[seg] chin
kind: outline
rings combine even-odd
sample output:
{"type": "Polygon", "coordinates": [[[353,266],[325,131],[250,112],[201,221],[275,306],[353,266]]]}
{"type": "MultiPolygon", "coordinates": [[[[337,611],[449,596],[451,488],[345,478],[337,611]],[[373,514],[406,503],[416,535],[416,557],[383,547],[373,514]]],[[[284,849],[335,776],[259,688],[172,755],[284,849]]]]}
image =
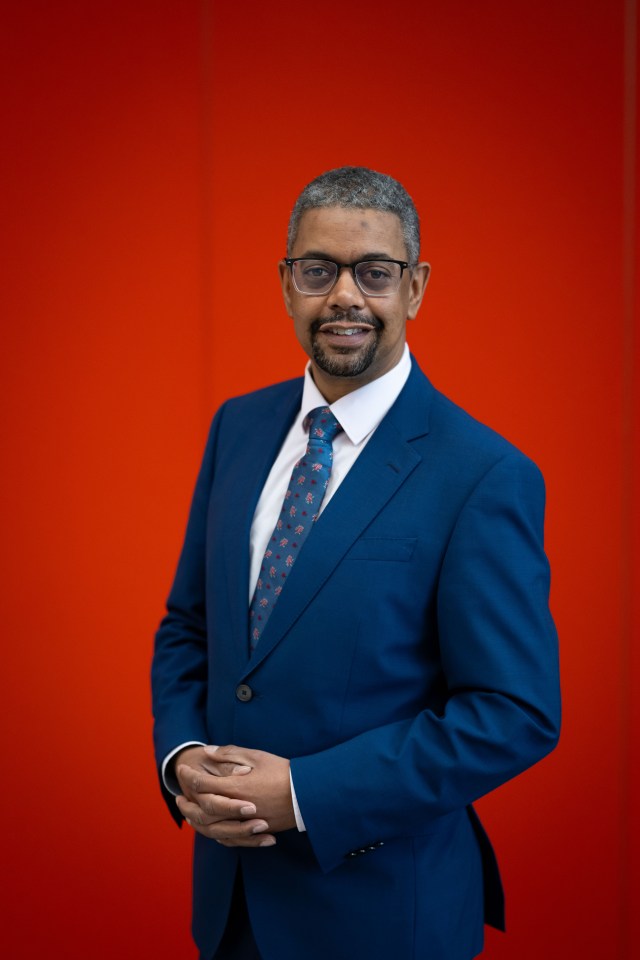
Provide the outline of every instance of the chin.
{"type": "Polygon", "coordinates": [[[371,365],[375,357],[377,349],[377,342],[357,354],[347,347],[341,349],[337,347],[330,355],[321,350],[314,344],[312,358],[317,367],[327,374],[336,377],[355,377],[365,372],[371,365]]]}

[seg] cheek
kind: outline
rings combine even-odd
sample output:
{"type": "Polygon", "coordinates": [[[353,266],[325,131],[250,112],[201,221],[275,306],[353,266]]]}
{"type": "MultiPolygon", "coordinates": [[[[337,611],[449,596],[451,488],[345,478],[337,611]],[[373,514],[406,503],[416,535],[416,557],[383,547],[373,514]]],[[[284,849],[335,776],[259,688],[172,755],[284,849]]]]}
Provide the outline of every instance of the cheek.
{"type": "Polygon", "coordinates": [[[305,316],[301,316],[297,311],[293,318],[294,333],[298,341],[305,350],[306,350],[310,343],[311,339],[309,329],[310,331],[310,317],[308,320],[305,316]]]}
{"type": "MultiPolygon", "coordinates": [[[[299,335],[308,336],[311,325],[316,318],[322,314],[321,305],[315,298],[309,298],[301,302],[299,297],[292,304],[293,308],[292,315],[296,331],[299,331],[299,335]]],[[[317,298],[319,302],[322,298],[317,298]]]]}
{"type": "Polygon", "coordinates": [[[404,316],[394,311],[383,317],[382,317],[387,337],[393,340],[399,339],[400,337],[404,335],[405,321],[404,316]]]}

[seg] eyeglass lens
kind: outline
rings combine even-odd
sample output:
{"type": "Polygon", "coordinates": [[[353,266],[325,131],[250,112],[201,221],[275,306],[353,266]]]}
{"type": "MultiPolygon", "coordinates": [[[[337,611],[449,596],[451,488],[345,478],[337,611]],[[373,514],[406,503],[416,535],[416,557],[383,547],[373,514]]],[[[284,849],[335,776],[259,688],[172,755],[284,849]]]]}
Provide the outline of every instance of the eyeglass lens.
{"type": "MultiPolygon", "coordinates": [[[[402,269],[398,263],[383,261],[364,261],[355,265],[354,271],[357,283],[363,293],[374,296],[386,295],[395,291],[401,281],[402,269]]],[[[300,292],[319,295],[330,291],[336,280],[339,268],[337,264],[331,261],[300,259],[293,262],[294,277],[296,286],[300,292]]]]}

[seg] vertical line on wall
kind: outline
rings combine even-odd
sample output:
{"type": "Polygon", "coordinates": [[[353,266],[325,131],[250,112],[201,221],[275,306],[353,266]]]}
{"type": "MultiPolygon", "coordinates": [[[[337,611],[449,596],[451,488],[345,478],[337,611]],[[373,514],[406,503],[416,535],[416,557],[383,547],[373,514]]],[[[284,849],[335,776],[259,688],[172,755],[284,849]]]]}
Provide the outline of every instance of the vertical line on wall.
{"type": "Polygon", "coordinates": [[[631,928],[633,921],[630,899],[633,885],[632,800],[632,734],[631,727],[634,672],[638,665],[634,656],[632,640],[633,626],[633,491],[634,459],[635,324],[636,256],[637,119],[637,0],[625,0],[624,27],[623,234],[623,347],[622,370],[622,494],[621,566],[623,581],[621,585],[622,667],[620,690],[623,760],[621,800],[621,892],[620,914],[621,926],[621,958],[630,958],[633,939],[631,928]]]}
{"type": "Polygon", "coordinates": [[[212,182],[213,160],[213,100],[212,96],[213,74],[213,48],[212,37],[213,25],[212,0],[201,0],[200,29],[200,340],[202,349],[201,364],[201,407],[205,431],[208,426],[212,412],[210,408],[212,359],[214,350],[212,269],[213,253],[213,189],[212,182]]]}

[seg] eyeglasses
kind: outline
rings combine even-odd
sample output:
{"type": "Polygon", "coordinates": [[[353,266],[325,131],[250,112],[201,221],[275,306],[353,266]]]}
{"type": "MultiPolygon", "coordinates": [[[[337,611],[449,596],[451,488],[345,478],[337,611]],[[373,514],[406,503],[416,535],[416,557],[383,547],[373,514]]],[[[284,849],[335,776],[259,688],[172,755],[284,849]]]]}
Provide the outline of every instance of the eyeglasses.
{"type": "Polygon", "coordinates": [[[405,261],[387,259],[359,261],[347,264],[341,264],[331,260],[300,258],[286,258],[285,262],[291,271],[294,286],[299,293],[310,296],[323,296],[328,294],[337,282],[341,269],[346,268],[351,270],[356,284],[364,295],[370,297],[380,297],[387,296],[396,292],[400,284],[404,270],[411,266],[405,261]]]}

